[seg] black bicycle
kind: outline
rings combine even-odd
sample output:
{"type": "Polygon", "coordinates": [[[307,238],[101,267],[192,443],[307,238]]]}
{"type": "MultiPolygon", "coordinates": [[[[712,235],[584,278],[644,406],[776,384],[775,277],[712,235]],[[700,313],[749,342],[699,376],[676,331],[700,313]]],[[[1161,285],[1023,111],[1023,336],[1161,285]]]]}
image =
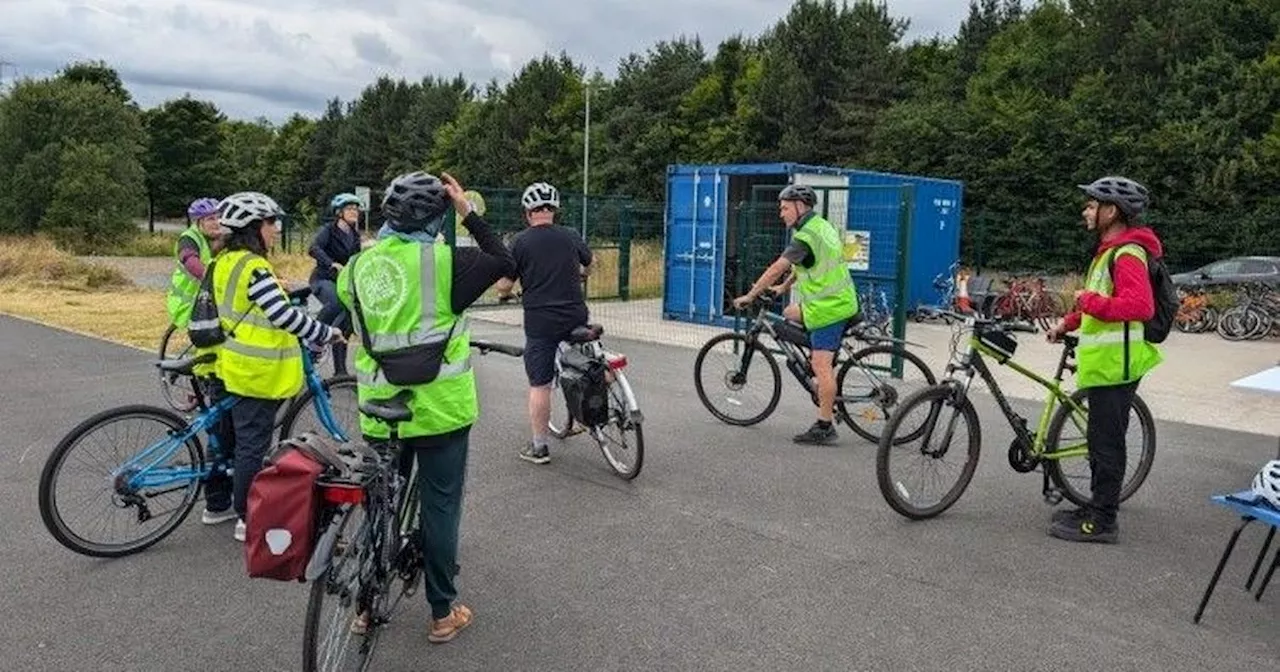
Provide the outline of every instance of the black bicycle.
{"type": "MultiPolygon", "coordinates": [[[[813,404],[818,405],[817,387],[809,359],[810,343],[804,327],[771,311],[776,295],[766,290],[752,303],[755,318],[745,332],[729,332],[712,337],[700,349],[695,360],[694,371],[696,391],[702,403],[716,418],[730,425],[749,426],[761,422],[772,414],[779,402],[782,389],[782,378],[775,354],[782,355],[789,371],[809,394],[813,404]],[[752,397],[747,382],[764,379],[759,399],[764,400],[763,410],[755,411],[747,409],[752,397]],[[725,391],[715,396],[724,398],[726,409],[713,404],[709,391],[716,384],[724,385],[725,391]],[[722,368],[711,365],[707,361],[717,349],[725,349],[722,368]],[[767,344],[766,337],[775,342],[773,348],[767,344]]],[[[893,380],[927,386],[937,383],[934,374],[919,357],[904,348],[909,342],[870,332],[855,319],[846,326],[840,350],[836,353],[837,391],[834,408],[835,417],[867,441],[878,442],[882,426],[890,417],[901,395],[893,380]],[[850,344],[850,340],[866,342],[867,346],[857,350],[850,344]]],[[[913,436],[903,436],[900,441],[912,440],[913,436]]]]}
{"type": "MultiPolygon", "coordinates": [[[[389,399],[360,403],[359,411],[390,426],[390,439],[373,445],[350,442],[335,450],[323,450],[324,441],[308,435],[286,442],[310,453],[328,467],[318,483],[325,505],[318,527],[321,532],[303,578],[312,584],[304,622],[303,669],[307,672],[338,670],[368,670],[381,628],[388,624],[400,600],[416,593],[421,581],[423,557],[418,515],[417,461],[404,452],[397,425],[413,418],[408,404],[411,393],[405,391],[389,399]]],[[[524,352],[520,347],[472,339],[471,346],[483,354],[493,351],[519,358],[524,352]]]]}

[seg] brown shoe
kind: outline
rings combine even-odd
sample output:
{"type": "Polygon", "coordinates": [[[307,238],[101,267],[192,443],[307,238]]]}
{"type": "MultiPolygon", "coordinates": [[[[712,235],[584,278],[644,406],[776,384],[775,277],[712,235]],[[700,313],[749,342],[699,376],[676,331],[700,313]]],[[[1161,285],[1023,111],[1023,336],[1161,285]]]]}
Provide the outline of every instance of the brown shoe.
{"type": "Polygon", "coordinates": [[[432,643],[443,643],[451,641],[461,630],[471,624],[474,616],[469,608],[461,604],[454,604],[449,615],[440,619],[432,619],[428,640],[432,643]]]}

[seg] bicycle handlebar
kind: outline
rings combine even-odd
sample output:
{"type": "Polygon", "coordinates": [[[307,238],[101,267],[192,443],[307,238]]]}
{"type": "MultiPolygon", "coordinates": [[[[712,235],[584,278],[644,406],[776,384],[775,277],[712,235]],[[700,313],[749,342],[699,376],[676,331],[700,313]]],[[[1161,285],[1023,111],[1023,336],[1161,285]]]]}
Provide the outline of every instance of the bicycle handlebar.
{"type": "Polygon", "coordinates": [[[523,347],[504,344],[486,340],[478,339],[472,339],[470,343],[471,347],[478,349],[482,355],[488,354],[489,351],[497,352],[514,357],[522,357],[524,352],[523,347]]]}

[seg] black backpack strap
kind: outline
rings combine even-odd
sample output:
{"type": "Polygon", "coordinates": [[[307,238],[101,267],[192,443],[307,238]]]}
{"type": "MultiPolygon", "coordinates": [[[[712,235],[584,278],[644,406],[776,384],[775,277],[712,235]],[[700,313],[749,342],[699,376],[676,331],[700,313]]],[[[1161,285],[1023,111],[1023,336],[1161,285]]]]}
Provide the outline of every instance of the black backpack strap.
{"type": "Polygon", "coordinates": [[[359,324],[359,328],[362,344],[368,354],[373,357],[373,350],[366,323],[364,319],[361,304],[358,297],[356,277],[356,268],[358,264],[358,260],[362,253],[358,253],[349,259],[350,268],[349,285],[352,297],[353,308],[353,312],[359,324]]]}

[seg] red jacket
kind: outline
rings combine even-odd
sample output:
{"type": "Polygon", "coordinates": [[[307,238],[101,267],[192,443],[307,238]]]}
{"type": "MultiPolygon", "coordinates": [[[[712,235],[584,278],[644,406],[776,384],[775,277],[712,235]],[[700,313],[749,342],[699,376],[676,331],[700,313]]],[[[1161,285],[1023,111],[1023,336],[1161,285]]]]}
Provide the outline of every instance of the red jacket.
{"type": "MultiPolygon", "coordinates": [[[[1098,319],[1109,322],[1143,321],[1153,318],[1155,311],[1154,299],[1147,270],[1139,260],[1131,255],[1120,255],[1115,258],[1113,281],[1113,297],[1105,297],[1095,292],[1085,290],[1075,302],[1075,310],[1066,316],[1063,323],[1066,331],[1074,331],[1080,327],[1083,312],[1098,319]]],[[[1150,227],[1139,227],[1128,229],[1116,236],[1100,243],[1097,253],[1128,243],[1138,243],[1146,249],[1149,259],[1163,256],[1162,244],[1150,227]]]]}

